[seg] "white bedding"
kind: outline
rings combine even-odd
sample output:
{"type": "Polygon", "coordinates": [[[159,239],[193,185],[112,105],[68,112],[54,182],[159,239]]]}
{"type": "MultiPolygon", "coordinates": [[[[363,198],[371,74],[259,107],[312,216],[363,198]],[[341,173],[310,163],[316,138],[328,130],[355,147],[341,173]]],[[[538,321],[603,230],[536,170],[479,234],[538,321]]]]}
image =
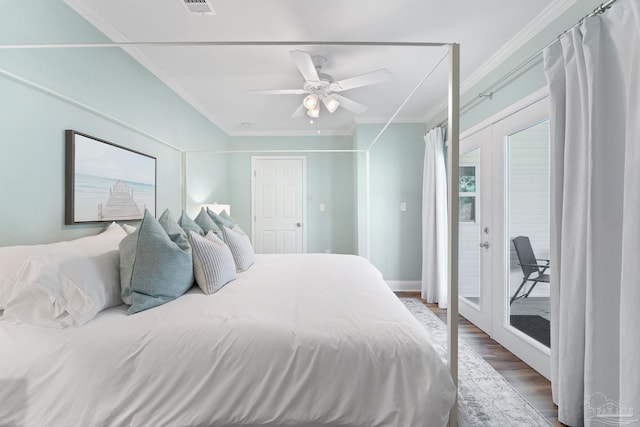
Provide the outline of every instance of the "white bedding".
{"type": "Polygon", "coordinates": [[[308,254],[304,255],[256,255],[256,264],[214,295],[204,295],[197,287],[170,303],[129,316],[125,306],[110,308],[82,327],[55,330],[0,322],[0,425],[47,426],[211,426],[242,425],[377,426],[416,427],[445,425],[456,394],[452,379],[422,327],[388,288],[378,271],[362,258],[345,255],[308,254]]]}

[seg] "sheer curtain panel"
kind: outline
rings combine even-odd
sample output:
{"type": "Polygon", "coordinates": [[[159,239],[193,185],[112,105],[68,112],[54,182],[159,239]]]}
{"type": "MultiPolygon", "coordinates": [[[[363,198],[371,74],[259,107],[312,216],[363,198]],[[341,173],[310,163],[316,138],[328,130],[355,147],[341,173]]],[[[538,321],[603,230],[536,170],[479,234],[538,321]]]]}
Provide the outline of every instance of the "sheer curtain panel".
{"type": "Polygon", "coordinates": [[[619,425],[640,420],[640,249],[640,3],[636,0],[618,0],[607,12],[589,18],[544,50],[545,71],[550,89],[551,106],[552,266],[556,267],[552,274],[552,381],[554,401],[558,404],[558,419],[571,426],[619,425]]]}
{"type": "Polygon", "coordinates": [[[425,135],[425,154],[423,174],[422,232],[422,258],[422,279],[421,290],[422,298],[431,303],[438,303],[439,307],[447,308],[447,275],[448,233],[447,204],[447,187],[444,148],[444,141],[445,129],[437,126],[425,135]]]}

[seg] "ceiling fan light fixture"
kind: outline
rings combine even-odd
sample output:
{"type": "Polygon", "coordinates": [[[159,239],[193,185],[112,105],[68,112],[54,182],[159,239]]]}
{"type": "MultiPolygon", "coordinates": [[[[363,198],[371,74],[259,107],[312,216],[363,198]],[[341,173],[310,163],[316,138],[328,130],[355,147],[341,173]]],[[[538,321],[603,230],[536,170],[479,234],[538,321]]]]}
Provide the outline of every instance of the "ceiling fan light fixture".
{"type": "Polygon", "coordinates": [[[327,109],[330,113],[334,113],[337,109],[340,103],[337,99],[331,96],[327,96],[322,99],[323,103],[327,109]]]}
{"type": "Polygon", "coordinates": [[[303,104],[307,110],[311,110],[315,109],[318,105],[318,96],[315,94],[311,94],[307,96],[303,99],[303,104]]]}
{"type": "Polygon", "coordinates": [[[320,109],[319,110],[319,105],[316,105],[316,107],[312,109],[308,109],[307,114],[309,116],[313,118],[318,118],[320,109]]]}

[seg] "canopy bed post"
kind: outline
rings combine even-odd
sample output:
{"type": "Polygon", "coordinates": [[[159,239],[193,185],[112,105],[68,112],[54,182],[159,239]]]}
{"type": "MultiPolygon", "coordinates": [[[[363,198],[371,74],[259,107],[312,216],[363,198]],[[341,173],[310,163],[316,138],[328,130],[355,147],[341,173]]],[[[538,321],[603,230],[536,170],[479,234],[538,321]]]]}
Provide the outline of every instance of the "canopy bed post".
{"type": "Polygon", "coordinates": [[[365,150],[365,183],[366,187],[365,198],[366,201],[365,206],[365,212],[366,246],[366,254],[365,258],[370,261],[370,149],[365,150]]]}
{"type": "Polygon", "coordinates": [[[182,151],[181,154],[181,207],[183,211],[187,211],[187,161],[188,151],[182,151]]]}
{"type": "MultiPolygon", "coordinates": [[[[458,383],[458,234],[459,188],[458,184],[459,176],[459,147],[460,85],[460,44],[452,43],[449,50],[448,116],[448,169],[449,237],[449,271],[447,323],[448,333],[448,362],[452,378],[457,389],[458,383]]],[[[457,399],[450,413],[449,426],[453,427],[457,426],[457,399]]]]}

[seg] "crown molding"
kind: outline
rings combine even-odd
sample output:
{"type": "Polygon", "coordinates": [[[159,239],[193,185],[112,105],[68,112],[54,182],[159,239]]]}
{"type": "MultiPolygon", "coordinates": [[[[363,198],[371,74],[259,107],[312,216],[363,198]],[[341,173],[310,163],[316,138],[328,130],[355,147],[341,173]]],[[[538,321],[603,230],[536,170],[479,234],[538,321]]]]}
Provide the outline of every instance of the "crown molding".
{"type": "MultiPolygon", "coordinates": [[[[230,134],[214,117],[209,114],[204,113],[206,109],[171,79],[168,75],[163,72],[136,47],[122,47],[122,49],[132,57],[184,100],[226,134],[230,134]]],[[[115,42],[131,42],[126,37],[112,26],[105,18],[84,2],[81,0],[63,0],[66,4],[82,17],[89,23],[93,25],[100,31],[110,39],[115,42]]]]}
{"type": "MultiPolygon", "coordinates": [[[[579,1],[577,0],[555,0],[494,54],[468,77],[462,83],[460,89],[462,95],[466,92],[497,68],[506,60],[520,49],[529,41],[555,20],[559,16],[579,1]]],[[[433,119],[447,107],[447,99],[444,99],[426,114],[423,120],[427,122],[433,119]]]]}

